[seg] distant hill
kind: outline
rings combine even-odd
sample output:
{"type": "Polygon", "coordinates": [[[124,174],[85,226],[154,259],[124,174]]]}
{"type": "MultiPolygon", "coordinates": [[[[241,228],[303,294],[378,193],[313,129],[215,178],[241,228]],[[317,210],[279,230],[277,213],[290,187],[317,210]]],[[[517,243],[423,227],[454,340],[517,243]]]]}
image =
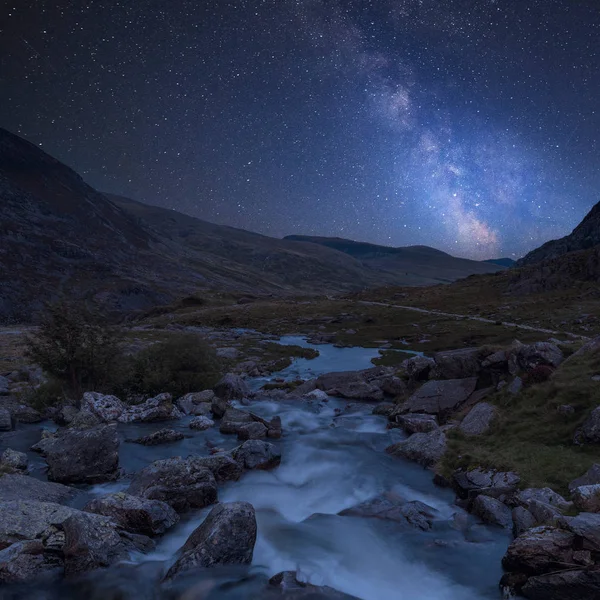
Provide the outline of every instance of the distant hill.
{"type": "Polygon", "coordinates": [[[274,294],[315,294],[334,293],[385,285],[423,285],[451,281],[471,274],[499,270],[500,266],[459,259],[428,247],[390,248],[346,240],[306,238],[277,239],[238,229],[206,222],[174,211],[147,205],[130,199],[102,194],[87,185],[79,175],[32,144],[0,128],[0,322],[29,320],[45,301],[55,299],[61,294],[98,301],[112,311],[127,312],[144,309],[205,289],[274,294]]]}
{"type": "Polygon", "coordinates": [[[593,207],[577,227],[568,235],[560,239],[547,242],[538,248],[530,252],[524,257],[518,261],[518,266],[528,265],[559,257],[571,252],[585,250],[592,248],[600,244],[600,202],[593,207]]]}
{"type": "Polygon", "coordinates": [[[515,265],[516,261],[510,258],[505,257],[507,258],[490,259],[483,261],[485,262],[502,266],[509,268],[515,265]]]}

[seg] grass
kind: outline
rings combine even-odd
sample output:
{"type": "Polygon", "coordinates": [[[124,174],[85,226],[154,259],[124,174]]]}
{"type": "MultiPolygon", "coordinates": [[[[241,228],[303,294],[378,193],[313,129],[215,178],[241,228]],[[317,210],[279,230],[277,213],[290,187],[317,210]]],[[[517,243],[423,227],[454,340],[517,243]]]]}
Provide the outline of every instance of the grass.
{"type": "Polygon", "coordinates": [[[471,468],[478,466],[517,471],[526,487],[550,487],[561,493],[568,494],[568,482],[581,475],[595,462],[600,462],[600,446],[579,447],[572,444],[574,431],[584,422],[591,410],[600,404],[600,383],[591,380],[591,376],[600,373],[600,353],[574,357],[563,364],[549,381],[524,389],[521,394],[514,396],[504,393],[497,394],[489,400],[499,408],[499,415],[490,432],[484,436],[467,438],[456,431],[449,435],[448,450],[440,466],[441,472],[448,477],[458,467],[471,468]],[[559,413],[558,407],[566,404],[573,406],[574,414],[565,416],[559,413]]]}
{"type": "Polygon", "coordinates": [[[405,360],[415,356],[414,354],[406,352],[399,350],[382,350],[380,353],[380,357],[371,359],[372,363],[377,366],[389,366],[394,367],[398,366],[405,360]]]}

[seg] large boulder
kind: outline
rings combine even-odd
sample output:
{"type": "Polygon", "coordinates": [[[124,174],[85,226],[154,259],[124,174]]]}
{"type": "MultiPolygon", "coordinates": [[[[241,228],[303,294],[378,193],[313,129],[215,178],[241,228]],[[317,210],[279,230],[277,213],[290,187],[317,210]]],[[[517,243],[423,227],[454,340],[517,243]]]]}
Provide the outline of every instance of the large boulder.
{"type": "Polygon", "coordinates": [[[112,518],[119,526],[128,531],[149,536],[162,534],[179,521],[179,516],[171,506],[164,502],[157,500],[151,500],[119,492],[95,499],[86,505],[85,511],[112,518]]]}
{"type": "Polygon", "coordinates": [[[204,457],[197,457],[193,459],[195,467],[204,467],[210,470],[218,483],[229,481],[237,481],[241,476],[243,472],[242,466],[234,459],[230,453],[221,452],[212,456],[204,457]]]}
{"type": "Polygon", "coordinates": [[[538,525],[537,521],[529,510],[521,506],[517,506],[512,510],[513,533],[516,538],[526,531],[538,525]]]}
{"type": "Polygon", "coordinates": [[[127,490],[128,494],[165,502],[179,512],[194,508],[202,508],[217,502],[217,491],[216,482],[212,472],[205,465],[194,458],[183,459],[178,457],[155,461],[136,474],[127,490]]]}
{"type": "Polygon", "coordinates": [[[60,504],[69,502],[77,492],[75,489],[61,484],[43,481],[25,475],[17,474],[6,474],[0,478],[0,502],[24,500],[33,501],[48,502],[60,504]]]}
{"type": "Polygon", "coordinates": [[[119,440],[115,425],[103,425],[84,430],[67,429],[60,431],[55,437],[44,439],[43,452],[48,464],[48,480],[63,483],[85,483],[89,484],[110,481],[116,479],[119,463],[119,440]]]}
{"type": "Polygon", "coordinates": [[[581,549],[593,551],[594,553],[600,552],[600,514],[594,513],[581,513],[574,517],[563,517],[563,523],[567,529],[578,537],[581,549]]]}
{"type": "Polygon", "coordinates": [[[184,572],[220,565],[243,564],[251,564],[257,533],[257,526],[254,508],[248,502],[232,502],[234,503],[219,504],[213,508],[205,520],[190,536],[181,550],[181,555],[168,572],[166,578],[170,579],[184,572]]]}
{"type": "Polygon", "coordinates": [[[254,469],[267,470],[275,467],[279,465],[281,461],[281,454],[277,448],[271,443],[259,440],[249,440],[233,450],[231,454],[236,461],[245,469],[254,469]]]}
{"type": "Polygon", "coordinates": [[[215,397],[213,390],[206,390],[206,391],[194,393],[189,393],[178,399],[176,403],[179,410],[185,415],[200,416],[206,416],[210,414],[212,402],[215,397]]]}
{"type": "Polygon", "coordinates": [[[600,512],[600,484],[590,485],[580,486],[573,491],[573,500],[576,508],[583,512],[600,512]]]}
{"type": "Polygon", "coordinates": [[[572,492],[578,487],[587,485],[600,484],[600,464],[593,464],[584,475],[573,480],[569,484],[569,491],[572,492]]]}
{"type": "Polygon", "coordinates": [[[189,423],[189,428],[194,430],[203,431],[209,429],[215,425],[215,422],[206,416],[197,416],[192,419],[189,423]]]}
{"type": "Polygon", "coordinates": [[[572,505],[562,496],[550,488],[546,487],[547,488],[527,488],[516,493],[513,499],[518,504],[527,508],[533,501],[551,506],[561,510],[566,510],[572,505]]]}
{"type": "Polygon", "coordinates": [[[579,429],[575,433],[573,442],[578,445],[596,444],[600,444],[600,406],[597,406],[591,413],[579,429]]]}
{"type": "Polygon", "coordinates": [[[480,359],[482,351],[478,348],[462,348],[460,349],[438,352],[434,354],[435,365],[430,376],[431,378],[440,379],[460,379],[473,377],[477,377],[481,369],[480,359]]]}
{"type": "Polygon", "coordinates": [[[243,440],[262,439],[266,437],[268,432],[267,428],[263,423],[257,422],[253,422],[244,425],[238,429],[238,439],[243,440]]]}
{"type": "Polygon", "coordinates": [[[479,517],[486,523],[500,526],[506,528],[512,527],[512,514],[510,508],[495,498],[483,495],[479,495],[474,500],[472,508],[472,512],[479,517]]]}
{"type": "Polygon", "coordinates": [[[0,432],[12,431],[13,427],[13,420],[11,414],[8,410],[4,408],[0,408],[0,432]]]}
{"type": "Polygon", "coordinates": [[[427,433],[439,428],[436,416],[423,413],[415,413],[399,414],[394,411],[391,415],[390,419],[394,425],[401,427],[405,431],[410,434],[419,433],[427,433]]]}
{"type": "Polygon", "coordinates": [[[0,455],[0,467],[15,471],[25,471],[28,467],[28,458],[26,453],[25,453],[8,448],[0,455]]]}
{"type": "Polygon", "coordinates": [[[219,398],[215,396],[211,404],[211,412],[214,418],[222,418],[228,409],[232,407],[229,401],[223,398],[219,398]]]}
{"type": "Polygon", "coordinates": [[[183,433],[170,429],[161,429],[146,436],[131,440],[129,441],[142,445],[151,446],[165,444],[180,441],[185,437],[183,433]]]}
{"type": "Polygon", "coordinates": [[[563,353],[557,345],[550,342],[538,342],[531,344],[516,344],[509,352],[509,364],[513,373],[517,372],[518,370],[529,371],[539,365],[546,365],[556,368],[563,362],[564,358],[563,353]]]}
{"type": "Polygon", "coordinates": [[[431,467],[441,460],[446,450],[446,436],[443,431],[438,429],[427,433],[416,433],[412,435],[406,440],[400,442],[386,448],[386,452],[394,456],[398,456],[412,460],[420,464],[425,467],[431,467]]]}
{"type": "Polygon", "coordinates": [[[79,410],[74,406],[68,404],[61,407],[53,416],[53,420],[57,425],[62,426],[66,426],[70,424],[79,412],[79,410]]]}
{"type": "Polygon", "coordinates": [[[57,576],[63,573],[64,567],[64,561],[62,555],[58,553],[47,552],[43,540],[28,540],[18,542],[0,550],[0,584],[7,584],[26,583],[45,575],[57,576]]]}
{"type": "Polygon", "coordinates": [[[404,370],[412,382],[421,381],[426,381],[429,377],[431,369],[435,366],[435,361],[431,358],[423,356],[414,356],[402,362],[401,366],[404,370]]]}
{"type": "Polygon", "coordinates": [[[477,382],[477,378],[467,378],[463,379],[441,380],[431,380],[422,385],[402,406],[402,412],[419,412],[438,415],[443,421],[454,410],[467,400],[475,390],[477,382]]]}
{"type": "Polygon", "coordinates": [[[346,372],[337,372],[325,374],[318,377],[316,383],[317,388],[321,390],[330,396],[346,398],[347,399],[369,401],[381,401],[384,397],[384,393],[375,382],[372,383],[366,380],[364,372],[356,371],[348,371],[346,372]]]}
{"type": "Polygon", "coordinates": [[[106,395],[95,392],[85,392],[81,404],[81,409],[92,413],[101,421],[106,423],[115,422],[119,419],[125,410],[125,406],[120,399],[112,395],[106,395]]]}
{"type": "Polygon", "coordinates": [[[220,432],[224,434],[237,434],[243,426],[255,422],[252,416],[249,412],[233,408],[228,408],[222,418],[219,428],[220,432]]]}
{"type": "Polygon", "coordinates": [[[232,400],[242,400],[250,395],[250,390],[244,379],[238,375],[232,373],[228,373],[218,382],[214,389],[216,396],[227,401],[232,400]]]}
{"type": "Polygon", "coordinates": [[[573,569],[570,570],[529,577],[521,589],[522,594],[527,598],[533,600],[600,600],[600,571],[585,569],[573,569]]]}
{"type": "Polygon", "coordinates": [[[68,424],[69,429],[89,429],[97,426],[102,424],[102,421],[93,413],[87,410],[82,410],[76,413],[68,424]]]}
{"type": "Polygon", "coordinates": [[[121,414],[117,421],[124,423],[139,422],[153,422],[177,419],[181,418],[183,415],[173,403],[171,394],[164,393],[147,400],[141,404],[130,407],[121,414]]]}
{"type": "Polygon", "coordinates": [[[506,472],[476,468],[477,469],[467,470],[460,469],[454,472],[452,479],[452,485],[462,499],[473,498],[481,494],[496,497],[514,493],[520,480],[519,476],[513,472],[506,472]]]}
{"type": "Polygon", "coordinates": [[[484,402],[480,402],[473,407],[465,417],[461,423],[459,428],[462,433],[467,436],[478,436],[488,432],[494,419],[497,417],[497,410],[494,405],[484,402]]]}

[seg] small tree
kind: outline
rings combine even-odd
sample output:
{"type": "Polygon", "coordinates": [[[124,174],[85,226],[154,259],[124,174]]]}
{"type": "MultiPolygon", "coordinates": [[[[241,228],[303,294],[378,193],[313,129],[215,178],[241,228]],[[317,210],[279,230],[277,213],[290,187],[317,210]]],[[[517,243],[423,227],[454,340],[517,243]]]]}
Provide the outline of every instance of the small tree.
{"type": "Polygon", "coordinates": [[[92,312],[83,305],[62,300],[48,305],[36,334],[27,340],[26,355],[52,377],[63,383],[68,393],[78,401],[84,391],[95,390],[103,390],[110,386],[111,380],[119,369],[122,358],[121,340],[116,329],[103,324],[98,314],[92,312]]]}

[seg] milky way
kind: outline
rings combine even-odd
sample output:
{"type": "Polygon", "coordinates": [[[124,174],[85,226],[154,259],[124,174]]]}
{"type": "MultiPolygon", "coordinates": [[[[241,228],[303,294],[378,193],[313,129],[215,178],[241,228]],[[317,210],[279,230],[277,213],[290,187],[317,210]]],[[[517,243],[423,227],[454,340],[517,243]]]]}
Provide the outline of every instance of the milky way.
{"type": "Polygon", "coordinates": [[[599,138],[600,126],[600,10],[596,1],[422,0],[337,1],[331,0],[178,1],[38,0],[25,3],[15,1],[0,8],[0,125],[20,134],[73,167],[93,186],[210,220],[277,236],[295,233],[338,236],[392,245],[428,244],[464,257],[518,256],[549,239],[567,234],[600,198],[599,138]]]}

